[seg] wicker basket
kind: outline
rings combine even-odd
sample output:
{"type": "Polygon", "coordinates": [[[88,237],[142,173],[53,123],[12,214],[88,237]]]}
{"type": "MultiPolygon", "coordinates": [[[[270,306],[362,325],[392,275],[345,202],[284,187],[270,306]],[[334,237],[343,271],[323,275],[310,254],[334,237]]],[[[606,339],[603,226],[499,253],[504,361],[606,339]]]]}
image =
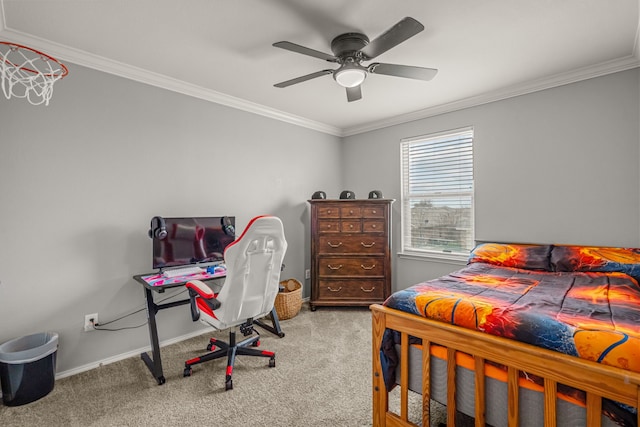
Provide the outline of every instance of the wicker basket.
{"type": "Polygon", "coordinates": [[[279,320],[286,320],[296,316],[299,312],[302,304],[302,285],[297,279],[288,279],[280,282],[280,284],[284,289],[277,294],[274,305],[279,320]]]}

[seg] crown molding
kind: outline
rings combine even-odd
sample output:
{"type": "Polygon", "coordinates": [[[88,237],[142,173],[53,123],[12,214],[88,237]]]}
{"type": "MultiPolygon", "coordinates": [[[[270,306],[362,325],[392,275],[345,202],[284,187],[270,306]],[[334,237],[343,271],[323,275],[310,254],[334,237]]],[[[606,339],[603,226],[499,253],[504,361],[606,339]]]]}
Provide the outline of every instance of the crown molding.
{"type": "Polygon", "coordinates": [[[342,137],[346,137],[396,125],[431,117],[455,111],[510,98],[585,80],[634,68],[640,67],[639,55],[631,55],[624,58],[614,60],[555,75],[547,78],[531,81],[475,96],[386,119],[343,129],[342,137]]]}
{"type": "Polygon", "coordinates": [[[154,86],[211,102],[285,122],[324,133],[340,137],[342,136],[342,129],[288,113],[186,82],[151,71],[109,59],[84,51],[59,44],[24,33],[6,28],[3,24],[4,16],[0,7],[0,36],[8,41],[29,46],[42,51],[58,59],[96,70],[154,86]]]}

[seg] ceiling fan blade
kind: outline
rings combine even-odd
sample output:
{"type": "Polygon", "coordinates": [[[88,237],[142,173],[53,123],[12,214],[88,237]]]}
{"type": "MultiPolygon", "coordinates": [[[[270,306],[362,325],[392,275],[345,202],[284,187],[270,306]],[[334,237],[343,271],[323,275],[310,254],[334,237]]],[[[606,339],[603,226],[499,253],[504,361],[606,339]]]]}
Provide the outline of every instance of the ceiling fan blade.
{"type": "Polygon", "coordinates": [[[359,100],[362,98],[361,87],[359,84],[358,86],[352,87],[347,87],[346,90],[348,101],[349,102],[351,102],[359,100]]]}
{"type": "Polygon", "coordinates": [[[274,87],[282,88],[299,83],[315,78],[320,77],[324,75],[333,73],[333,70],[327,69],[320,71],[316,72],[306,75],[289,80],[275,84],[274,87]]]}
{"type": "Polygon", "coordinates": [[[325,60],[331,62],[337,62],[338,60],[335,56],[299,45],[286,41],[281,41],[273,44],[273,46],[298,53],[314,57],[325,60]]]}
{"type": "Polygon", "coordinates": [[[437,69],[428,68],[413,66],[379,63],[373,63],[368,67],[368,71],[374,74],[380,74],[415,79],[428,81],[434,78],[438,71],[437,69]]]}
{"type": "Polygon", "coordinates": [[[368,45],[361,49],[361,51],[368,60],[372,59],[403,42],[413,36],[424,30],[424,26],[416,20],[410,17],[405,17],[384,33],[369,43],[368,45]]]}

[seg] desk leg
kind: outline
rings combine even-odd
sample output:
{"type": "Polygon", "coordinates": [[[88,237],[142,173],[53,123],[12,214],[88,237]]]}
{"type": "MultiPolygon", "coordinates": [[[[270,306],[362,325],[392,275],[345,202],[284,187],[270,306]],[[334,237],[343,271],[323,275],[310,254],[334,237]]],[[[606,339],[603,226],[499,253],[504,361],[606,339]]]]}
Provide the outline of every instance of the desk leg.
{"type": "Polygon", "coordinates": [[[281,338],[285,336],[285,334],[282,330],[279,323],[279,319],[276,311],[274,306],[271,311],[272,326],[267,325],[260,320],[254,320],[254,324],[256,324],[261,327],[277,335],[281,338]]]}
{"type": "Polygon", "coordinates": [[[141,354],[141,357],[153,375],[159,385],[164,384],[166,380],[163,374],[157,328],[155,316],[158,310],[158,306],[154,303],[152,291],[146,288],[145,289],[145,295],[147,306],[149,333],[151,344],[151,358],[146,352],[141,354]]]}

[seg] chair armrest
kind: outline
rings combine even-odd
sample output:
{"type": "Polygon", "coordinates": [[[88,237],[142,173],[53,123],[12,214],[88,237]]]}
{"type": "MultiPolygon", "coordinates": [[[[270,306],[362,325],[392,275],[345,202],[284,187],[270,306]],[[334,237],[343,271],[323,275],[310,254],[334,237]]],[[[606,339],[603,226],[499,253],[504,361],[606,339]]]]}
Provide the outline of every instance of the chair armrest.
{"type": "Polygon", "coordinates": [[[203,282],[199,280],[194,280],[187,282],[185,286],[189,289],[192,290],[205,299],[215,298],[215,295],[209,286],[203,282]]]}
{"type": "Polygon", "coordinates": [[[203,282],[198,280],[193,280],[186,283],[186,287],[189,291],[191,304],[192,320],[195,321],[199,319],[199,312],[195,300],[198,295],[212,310],[216,310],[221,306],[221,302],[216,299],[217,294],[212,291],[210,287],[203,282]]]}

